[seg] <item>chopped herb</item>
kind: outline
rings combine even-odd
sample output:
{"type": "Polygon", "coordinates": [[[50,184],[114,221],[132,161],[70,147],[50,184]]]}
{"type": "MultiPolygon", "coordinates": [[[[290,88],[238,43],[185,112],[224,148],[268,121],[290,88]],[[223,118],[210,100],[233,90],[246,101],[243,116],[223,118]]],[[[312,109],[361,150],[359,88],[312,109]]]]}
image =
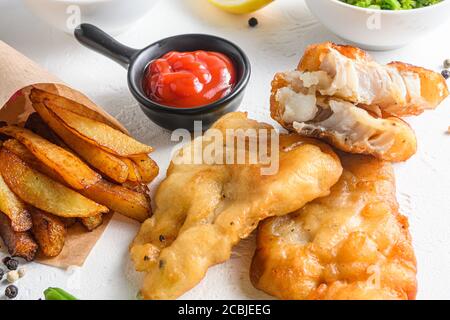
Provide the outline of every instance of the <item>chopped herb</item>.
{"type": "Polygon", "coordinates": [[[442,0],[340,0],[343,2],[352,5],[364,8],[374,9],[393,10],[402,10],[415,9],[425,7],[436,4],[442,2],[442,0]]]}

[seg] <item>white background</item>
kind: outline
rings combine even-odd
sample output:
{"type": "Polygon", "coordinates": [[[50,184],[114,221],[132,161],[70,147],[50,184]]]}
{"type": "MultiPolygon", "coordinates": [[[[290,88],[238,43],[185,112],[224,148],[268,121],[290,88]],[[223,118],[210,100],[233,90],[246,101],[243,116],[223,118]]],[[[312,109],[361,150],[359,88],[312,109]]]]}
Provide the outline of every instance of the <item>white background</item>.
{"type": "MultiPolygon", "coordinates": [[[[301,0],[278,0],[272,5],[255,14],[261,22],[257,29],[247,28],[248,16],[237,17],[223,13],[203,0],[163,0],[147,16],[117,39],[133,47],[141,48],[161,38],[182,33],[207,33],[219,35],[237,43],[248,53],[253,66],[253,75],[241,110],[248,111],[251,117],[268,122],[270,82],[275,72],[295,68],[307,44],[328,41],[342,42],[323,27],[312,17],[301,0]]],[[[397,165],[398,195],[402,212],[409,217],[419,268],[419,299],[450,299],[450,135],[445,133],[450,124],[450,101],[448,100],[436,111],[408,120],[416,130],[420,144],[418,154],[406,163],[397,165]]],[[[172,145],[169,132],[160,129],[146,118],[128,92],[125,69],[78,45],[73,38],[47,26],[28,12],[19,0],[0,0],[0,38],[40,64],[75,88],[85,93],[119,120],[140,140],[155,147],[156,151],[153,156],[161,168],[160,181],[166,169],[172,145]]],[[[139,285],[139,276],[132,271],[127,249],[138,228],[138,224],[116,215],[82,269],[60,270],[32,263],[27,265],[27,276],[18,282],[20,299],[39,299],[46,287],[53,286],[66,288],[81,299],[135,299],[139,285]]],[[[271,298],[251,287],[248,272],[255,240],[251,238],[240,244],[229,262],[211,269],[202,283],[183,297],[197,299],[249,299],[271,298]]],[[[443,59],[450,58],[450,25],[447,23],[434,33],[400,50],[373,54],[381,62],[399,60],[441,71],[443,59]]],[[[0,298],[3,294],[5,283],[0,283],[0,298]]]]}

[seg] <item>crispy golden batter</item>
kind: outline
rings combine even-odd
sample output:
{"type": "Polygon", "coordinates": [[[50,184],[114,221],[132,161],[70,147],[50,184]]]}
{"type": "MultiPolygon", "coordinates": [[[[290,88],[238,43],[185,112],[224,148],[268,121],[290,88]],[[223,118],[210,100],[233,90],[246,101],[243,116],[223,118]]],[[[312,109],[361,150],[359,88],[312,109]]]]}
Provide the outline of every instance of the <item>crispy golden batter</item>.
{"type": "Polygon", "coordinates": [[[409,233],[407,218],[398,213],[398,206],[395,196],[395,179],[391,165],[370,157],[354,155],[343,155],[341,159],[344,171],[340,181],[332,189],[331,195],[321,199],[317,199],[291,215],[269,219],[260,225],[257,247],[251,269],[251,278],[255,287],[282,299],[414,299],[416,294],[416,263],[409,233]]]}
{"type": "MultiPolygon", "coordinates": [[[[279,172],[274,175],[261,175],[261,164],[249,165],[179,164],[171,163],[167,176],[158,189],[155,200],[156,208],[154,216],[145,222],[130,249],[132,258],[138,271],[147,272],[142,291],[145,299],[175,299],[192,288],[201,281],[209,267],[223,262],[229,259],[233,246],[252,232],[261,220],[269,217],[284,215],[301,208],[306,203],[318,197],[327,195],[332,185],[338,181],[342,171],[339,159],[328,146],[307,138],[302,138],[296,135],[281,135],[279,150],[273,150],[279,154],[279,172]]],[[[227,129],[272,129],[271,127],[248,119],[245,113],[231,113],[219,120],[213,127],[224,134],[227,129]]],[[[205,147],[211,144],[203,137],[194,141],[190,146],[198,142],[205,147]]],[[[187,148],[183,148],[178,155],[182,155],[187,148]]]]}

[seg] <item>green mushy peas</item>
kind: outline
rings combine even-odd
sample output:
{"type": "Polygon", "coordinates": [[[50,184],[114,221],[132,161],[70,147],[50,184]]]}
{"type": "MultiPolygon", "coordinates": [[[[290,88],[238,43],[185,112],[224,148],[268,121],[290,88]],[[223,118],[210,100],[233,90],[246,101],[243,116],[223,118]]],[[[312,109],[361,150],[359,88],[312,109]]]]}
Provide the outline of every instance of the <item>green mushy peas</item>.
{"type": "Polygon", "coordinates": [[[444,0],[341,0],[342,2],[360,7],[373,9],[396,10],[404,10],[420,8],[436,4],[441,2],[444,0]]]}

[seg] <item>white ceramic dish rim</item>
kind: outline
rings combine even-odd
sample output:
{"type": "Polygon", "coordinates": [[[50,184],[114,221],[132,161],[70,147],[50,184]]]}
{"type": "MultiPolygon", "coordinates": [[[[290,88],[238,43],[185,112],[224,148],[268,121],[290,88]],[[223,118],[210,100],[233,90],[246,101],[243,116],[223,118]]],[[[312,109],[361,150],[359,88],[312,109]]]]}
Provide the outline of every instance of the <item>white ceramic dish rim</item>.
{"type": "Polygon", "coordinates": [[[446,1],[450,1],[450,0],[443,0],[442,2],[432,5],[420,8],[413,9],[399,10],[386,10],[380,9],[366,8],[360,7],[343,2],[339,0],[328,0],[344,7],[352,8],[354,10],[360,11],[368,13],[381,12],[382,14],[393,15],[404,15],[413,12],[425,11],[434,9],[434,7],[438,7],[444,5],[446,1]]]}
{"type": "Polygon", "coordinates": [[[50,1],[56,2],[67,3],[69,2],[77,4],[86,4],[98,2],[98,3],[105,2],[111,2],[115,0],[52,0],[50,1]]]}

